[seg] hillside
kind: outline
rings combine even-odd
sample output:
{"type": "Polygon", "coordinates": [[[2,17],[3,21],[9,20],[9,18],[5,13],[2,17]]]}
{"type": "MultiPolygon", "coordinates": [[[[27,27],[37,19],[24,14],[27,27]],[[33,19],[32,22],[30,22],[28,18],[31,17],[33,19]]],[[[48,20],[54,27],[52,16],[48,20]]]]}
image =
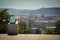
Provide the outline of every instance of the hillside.
{"type": "Polygon", "coordinates": [[[51,15],[60,15],[60,8],[56,8],[58,7],[54,8],[43,8],[35,10],[28,10],[16,9],[9,9],[8,11],[9,13],[18,15],[21,14],[38,14],[42,15],[40,14],[51,15]]]}

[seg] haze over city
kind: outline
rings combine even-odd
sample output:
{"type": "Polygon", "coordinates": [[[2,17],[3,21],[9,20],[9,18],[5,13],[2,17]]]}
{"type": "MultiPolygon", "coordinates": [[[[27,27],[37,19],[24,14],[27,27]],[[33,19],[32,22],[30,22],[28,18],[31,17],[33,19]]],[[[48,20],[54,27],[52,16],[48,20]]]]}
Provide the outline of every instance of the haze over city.
{"type": "Polygon", "coordinates": [[[45,8],[49,7],[47,8],[52,7],[60,7],[60,0],[0,0],[0,8],[8,8],[21,9],[25,9],[23,10],[27,9],[30,10],[34,10],[38,9],[43,8],[44,5],[45,8]]]}

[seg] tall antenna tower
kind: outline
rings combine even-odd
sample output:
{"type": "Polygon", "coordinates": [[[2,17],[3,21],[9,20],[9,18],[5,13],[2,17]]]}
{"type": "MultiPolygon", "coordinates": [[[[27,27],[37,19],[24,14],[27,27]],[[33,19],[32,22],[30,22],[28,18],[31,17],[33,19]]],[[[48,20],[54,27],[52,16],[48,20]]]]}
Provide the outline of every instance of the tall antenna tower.
{"type": "Polygon", "coordinates": [[[42,18],[46,17],[44,15],[44,4],[45,0],[43,0],[42,3],[43,3],[42,10],[42,18]]]}

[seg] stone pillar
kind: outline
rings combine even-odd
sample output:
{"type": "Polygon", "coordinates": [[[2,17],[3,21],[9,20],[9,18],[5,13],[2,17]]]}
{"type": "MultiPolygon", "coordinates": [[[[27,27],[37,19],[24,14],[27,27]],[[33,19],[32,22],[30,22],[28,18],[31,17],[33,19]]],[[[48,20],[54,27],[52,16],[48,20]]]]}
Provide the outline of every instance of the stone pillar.
{"type": "Polygon", "coordinates": [[[18,20],[17,22],[13,16],[10,18],[10,20],[8,24],[8,34],[11,35],[17,35],[18,33],[18,20]]]}
{"type": "Polygon", "coordinates": [[[18,28],[17,24],[8,24],[8,35],[17,35],[18,33],[18,28]]]}

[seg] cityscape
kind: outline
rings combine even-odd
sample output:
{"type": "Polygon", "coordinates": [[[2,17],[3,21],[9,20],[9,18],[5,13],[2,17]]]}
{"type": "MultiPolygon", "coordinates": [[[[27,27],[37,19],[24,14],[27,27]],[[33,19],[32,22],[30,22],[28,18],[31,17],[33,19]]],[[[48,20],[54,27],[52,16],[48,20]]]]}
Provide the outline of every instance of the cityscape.
{"type": "Polygon", "coordinates": [[[59,10],[60,10],[60,8],[58,8],[56,7],[56,8],[42,8],[42,9],[38,9],[39,12],[37,13],[34,12],[34,11],[31,10],[22,10],[22,12],[21,13],[19,9],[17,10],[17,9],[11,9],[7,11],[11,14],[12,13],[12,15],[14,15],[14,16],[17,21],[25,21],[26,22],[26,24],[28,26],[30,25],[32,30],[34,30],[34,32],[32,31],[35,34],[34,32],[36,31],[36,29],[45,30],[45,29],[48,29],[48,28],[55,29],[57,27],[55,26],[55,22],[60,19],[60,14],[59,14],[60,13],[59,10]],[[58,11],[56,11],[57,9],[58,11]],[[40,11],[42,11],[41,13],[40,11]],[[44,10],[45,10],[45,13],[44,10]],[[47,10],[47,9],[49,9],[47,10]],[[53,10],[51,11],[51,10],[53,10]],[[12,12],[12,11],[14,11],[12,12]],[[48,11],[50,11],[48,12],[48,11]],[[52,11],[54,11],[52,12],[52,11]],[[24,12],[26,12],[24,13],[24,12]],[[30,12],[32,12],[30,13],[30,12]],[[46,13],[47,12],[47,13],[46,13]]]}
{"type": "Polygon", "coordinates": [[[60,40],[60,0],[0,0],[0,40],[60,40]]]}

